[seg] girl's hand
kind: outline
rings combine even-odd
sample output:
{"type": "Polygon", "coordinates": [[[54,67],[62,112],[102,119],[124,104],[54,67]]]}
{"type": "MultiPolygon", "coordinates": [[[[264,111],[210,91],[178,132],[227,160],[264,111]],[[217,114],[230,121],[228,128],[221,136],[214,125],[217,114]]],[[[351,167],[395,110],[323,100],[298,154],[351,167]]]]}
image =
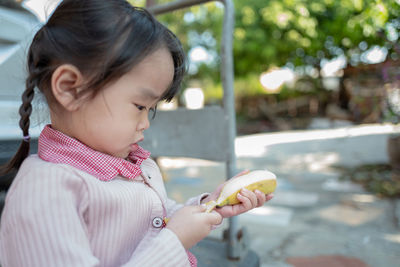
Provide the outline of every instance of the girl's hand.
{"type": "Polygon", "coordinates": [[[211,230],[213,225],[217,225],[222,222],[222,218],[220,214],[216,212],[205,213],[205,206],[185,206],[179,210],[172,216],[168,222],[166,227],[175,233],[181,242],[185,249],[189,249],[208,235],[211,230]]]}
{"type": "Polygon", "coordinates": [[[215,211],[219,213],[224,218],[235,216],[248,211],[254,208],[263,206],[265,202],[270,200],[273,198],[273,194],[265,195],[262,191],[256,190],[253,192],[244,188],[238,193],[237,198],[241,203],[234,205],[227,205],[220,208],[216,208],[215,211]]]}
{"type": "MultiPolygon", "coordinates": [[[[254,208],[262,206],[265,202],[270,200],[273,198],[273,194],[266,195],[260,191],[256,190],[252,192],[244,188],[238,193],[237,198],[241,203],[234,205],[227,205],[220,208],[216,208],[215,211],[219,213],[224,218],[235,216],[248,211],[254,208]]],[[[224,182],[218,186],[216,190],[203,200],[202,199],[202,203],[206,203],[209,201],[217,199],[222,189],[226,182],[224,182]]],[[[245,170],[230,179],[234,179],[250,172],[249,170],[245,170]]]]}

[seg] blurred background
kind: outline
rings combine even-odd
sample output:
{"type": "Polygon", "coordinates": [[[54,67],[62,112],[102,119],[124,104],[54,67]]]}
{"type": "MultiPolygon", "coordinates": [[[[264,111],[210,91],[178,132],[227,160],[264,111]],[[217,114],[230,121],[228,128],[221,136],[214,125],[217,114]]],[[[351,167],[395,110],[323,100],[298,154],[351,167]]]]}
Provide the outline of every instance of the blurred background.
{"type": "MultiPolygon", "coordinates": [[[[249,228],[252,249],[259,254],[263,266],[399,266],[400,258],[400,6],[400,0],[246,0],[235,0],[235,26],[233,34],[234,80],[237,134],[236,145],[237,166],[241,169],[268,168],[278,175],[278,188],[274,199],[258,210],[240,217],[241,223],[249,228]]],[[[175,109],[181,107],[196,109],[222,104],[223,93],[220,75],[222,22],[224,11],[223,4],[217,1],[158,16],[158,19],[178,35],[188,55],[189,69],[180,94],[171,104],[160,104],[160,109],[175,109]]],[[[223,180],[225,169],[221,163],[183,158],[158,158],[170,196],[179,201],[204,191],[210,191],[223,180]]],[[[0,38],[0,80],[7,80],[9,86],[2,85],[0,103],[2,126],[0,137],[3,141],[20,135],[18,127],[10,127],[16,122],[20,94],[24,88],[13,85],[12,79],[23,85],[23,69],[14,60],[23,60],[24,52],[10,60],[13,49],[25,48],[29,42],[14,31],[0,38]]],[[[21,12],[27,15],[26,8],[37,20],[25,18],[22,29],[29,37],[45,20],[59,1],[28,0],[24,1],[0,0],[0,11],[11,10],[17,24],[21,12]]],[[[172,1],[158,0],[131,1],[132,4],[147,7],[172,1]]],[[[0,19],[0,32],[10,31],[8,19],[0,19]]],[[[10,152],[3,146],[0,152],[3,157],[10,152]]],[[[216,230],[213,235],[220,236],[222,231],[216,230]]]]}
{"type": "MultiPolygon", "coordinates": [[[[237,131],[236,150],[237,164],[240,169],[257,169],[268,168],[278,175],[278,187],[273,200],[255,211],[239,216],[241,224],[250,231],[250,247],[260,256],[261,266],[398,266],[400,261],[400,124],[400,1],[358,0],[322,0],[318,1],[296,0],[235,0],[235,26],[233,34],[234,82],[237,131]]],[[[213,2],[158,17],[178,35],[188,53],[189,71],[181,94],[175,101],[175,105],[195,109],[222,103],[223,93],[220,76],[220,55],[223,6],[220,2],[213,2]]],[[[201,188],[214,188],[224,175],[223,165],[204,161],[166,158],[159,160],[166,177],[168,191],[173,198],[181,202],[201,188]]],[[[144,6],[169,2],[160,0],[143,1],[144,6]]],[[[213,234],[218,237],[222,234],[217,231],[213,234]]]]}
{"type": "MultiPolygon", "coordinates": [[[[400,10],[399,1],[351,0],[333,1],[329,0],[313,1],[295,0],[273,1],[252,0],[248,1],[234,1],[235,6],[234,55],[235,87],[238,129],[239,135],[250,133],[319,127],[316,118],[326,118],[332,120],[340,120],[344,125],[367,123],[398,122],[399,109],[398,92],[400,46],[399,41],[400,20],[399,15],[400,10]]],[[[214,2],[159,17],[181,38],[190,60],[189,73],[185,84],[185,88],[199,88],[203,93],[205,106],[221,101],[222,91],[219,76],[219,55],[223,10],[221,2],[214,2]]],[[[183,91],[182,98],[176,100],[183,105],[191,93],[183,91]]],[[[168,1],[148,1],[146,5],[167,2],[168,1]]],[[[194,94],[201,94],[198,92],[188,89],[194,94]]]]}
{"type": "MultiPolygon", "coordinates": [[[[346,125],[367,123],[398,122],[400,111],[399,103],[400,49],[399,39],[400,23],[400,2],[396,0],[324,0],[318,1],[296,0],[249,0],[247,1],[233,1],[235,6],[235,22],[233,51],[234,55],[235,89],[238,129],[238,135],[260,132],[323,127],[317,123],[319,118],[326,118],[346,125]]],[[[223,12],[223,3],[213,2],[158,16],[181,40],[189,58],[189,72],[186,78],[181,95],[176,100],[176,105],[186,105],[193,108],[220,103],[222,98],[222,88],[220,80],[220,48],[223,12]]],[[[21,1],[1,0],[5,3],[22,2],[23,6],[28,7],[44,22],[58,1],[33,0],[21,1]]],[[[129,0],[133,5],[146,6],[171,2],[167,0],[145,0],[137,1],[129,0]]]]}

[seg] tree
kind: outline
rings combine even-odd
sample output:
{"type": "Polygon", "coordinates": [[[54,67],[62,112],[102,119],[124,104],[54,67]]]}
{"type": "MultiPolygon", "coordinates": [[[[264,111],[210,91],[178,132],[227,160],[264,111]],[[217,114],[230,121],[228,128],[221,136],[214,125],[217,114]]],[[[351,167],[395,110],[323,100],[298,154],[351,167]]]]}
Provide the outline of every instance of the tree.
{"type": "Polygon", "coordinates": [[[247,60],[236,60],[236,73],[240,75],[245,73],[260,72],[272,66],[282,66],[289,62],[292,66],[311,65],[319,69],[321,60],[334,58],[340,56],[345,56],[348,62],[354,64],[359,63],[361,53],[367,49],[375,45],[386,47],[390,54],[394,52],[393,44],[398,40],[400,29],[400,3],[395,1],[367,0],[326,0],[316,1],[294,0],[273,0],[267,1],[252,0],[248,1],[235,1],[237,13],[236,18],[235,41],[235,58],[247,60]]]}
{"type": "MultiPolygon", "coordinates": [[[[234,47],[235,73],[236,77],[241,77],[251,74],[258,74],[273,66],[282,66],[288,64],[293,67],[298,66],[311,65],[319,69],[321,60],[344,56],[350,64],[356,64],[360,62],[362,53],[375,45],[386,48],[389,56],[395,59],[399,58],[395,48],[399,39],[400,27],[400,2],[396,0],[323,0],[319,1],[303,0],[249,0],[245,1],[235,0],[236,20],[234,35],[234,47]]],[[[223,10],[220,4],[215,3],[208,4],[194,7],[162,16],[161,20],[176,32],[183,42],[185,47],[188,51],[195,46],[201,46],[209,51],[218,53],[220,45],[219,37],[221,33],[223,10]]],[[[216,71],[219,65],[215,64],[211,68],[216,71]]],[[[218,56],[214,59],[218,63],[218,56]]]]}

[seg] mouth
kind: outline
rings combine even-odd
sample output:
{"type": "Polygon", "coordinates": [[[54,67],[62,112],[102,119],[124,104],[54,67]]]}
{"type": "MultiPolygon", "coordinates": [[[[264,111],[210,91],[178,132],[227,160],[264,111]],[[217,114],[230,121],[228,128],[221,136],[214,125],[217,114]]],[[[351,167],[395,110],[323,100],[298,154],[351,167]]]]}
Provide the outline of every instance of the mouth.
{"type": "Polygon", "coordinates": [[[145,139],[143,138],[140,139],[134,143],[130,146],[131,150],[131,152],[135,152],[138,148],[139,147],[138,143],[143,141],[145,139]]]}

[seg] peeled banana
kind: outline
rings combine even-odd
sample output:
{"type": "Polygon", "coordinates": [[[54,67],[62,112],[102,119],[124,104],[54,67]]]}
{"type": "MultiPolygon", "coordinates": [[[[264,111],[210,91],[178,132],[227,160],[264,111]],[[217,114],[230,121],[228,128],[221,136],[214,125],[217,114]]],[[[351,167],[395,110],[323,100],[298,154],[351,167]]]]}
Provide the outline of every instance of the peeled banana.
{"type": "Polygon", "coordinates": [[[255,170],[243,175],[228,180],[222,189],[219,196],[216,201],[213,200],[206,203],[206,212],[211,212],[215,207],[219,207],[227,205],[234,205],[240,203],[236,196],[243,187],[251,191],[258,190],[266,194],[274,192],[276,185],[276,176],[272,172],[265,170],[255,170]]]}

